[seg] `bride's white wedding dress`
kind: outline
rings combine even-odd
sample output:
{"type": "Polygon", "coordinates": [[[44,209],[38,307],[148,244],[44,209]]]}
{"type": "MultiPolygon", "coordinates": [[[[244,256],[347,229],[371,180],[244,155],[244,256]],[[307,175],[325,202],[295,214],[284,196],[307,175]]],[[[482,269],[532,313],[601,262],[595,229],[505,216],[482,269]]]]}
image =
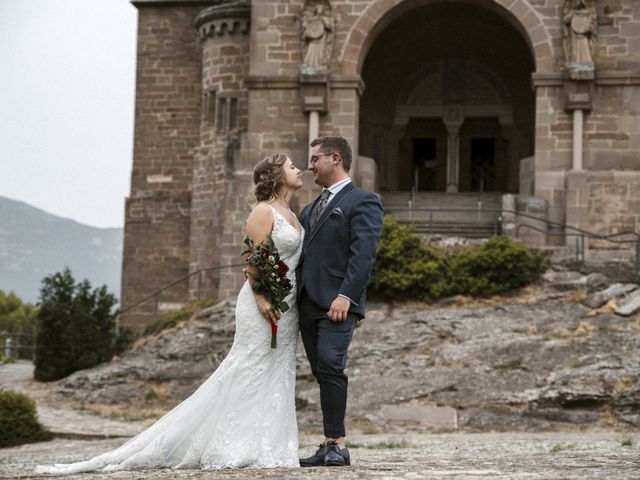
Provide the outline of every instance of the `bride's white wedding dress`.
{"type": "Polygon", "coordinates": [[[298,435],[295,407],[295,351],[298,333],[298,310],[295,298],[295,269],[300,259],[304,230],[301,234],[273,208],[274,216],[273,239],[282,259],[289,267],[288,277],[294,286],[287,300],[291,308],[282,315],[278,323],[277,348],[271,349],[271,326],[258,311],[254,295],[247,281],[240,290],[235,311],[236,330],[233,345],[228,355],[218,368],[194,393],[151,426],[116,449],[86,461],[37,467],[35,473],[58,474],[69,474],[94,470],[111,471],[144,468],[194,468],[213,469],[251,467],[299,466],[298,453],[298,435]]]}

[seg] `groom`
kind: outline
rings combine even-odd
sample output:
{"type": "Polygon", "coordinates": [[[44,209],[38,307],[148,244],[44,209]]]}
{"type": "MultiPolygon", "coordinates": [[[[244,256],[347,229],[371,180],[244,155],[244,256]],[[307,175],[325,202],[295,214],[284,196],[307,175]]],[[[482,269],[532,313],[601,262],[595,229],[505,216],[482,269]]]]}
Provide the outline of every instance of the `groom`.
{"type": "Polygon", "coordinates": [[[313,456],[299,460],[302,467],[350,465],[350,456],[345,444],[345,432],[344,421],[346,408],[348,379],[344,372],[347,362],[347,353],[357,321],[365,316],[365,291],[374,265],[376,249],[383,221],[383,208],[377,196],[356,186],[348,175],[352,159],[351,147],[343,137],[319,137],[311,143],[312,150],[308,168],[315,175],[315,183],[324,187],[320,196],[302,210],[299,219],[306,232],[301,261],[296,272],[298,279],[298,299],[301,336],[312,372],[319,384],[325,440],[313,456]]]}

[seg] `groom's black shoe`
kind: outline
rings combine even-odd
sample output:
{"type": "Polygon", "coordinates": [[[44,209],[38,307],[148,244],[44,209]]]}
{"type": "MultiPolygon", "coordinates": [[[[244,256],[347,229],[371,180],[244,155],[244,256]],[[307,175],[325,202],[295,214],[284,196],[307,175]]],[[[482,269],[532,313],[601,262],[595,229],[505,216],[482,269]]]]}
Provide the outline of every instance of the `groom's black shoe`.
{"type": "Polygon", "coordinates": [[[326,444],[327,449],[324,458],[324,466],[350,466],[350,456],[349,452],[347,448],[341,449],[339,445],[335,442],[330,442],[326,444]]]}
{"type": "Polygon", "coordinates": [[[324,466],[325,456],[328,446],[327,444],[321,444],[315,454],[309,457],[305,458],[299,458],[301,468],[302,467],[307,467],[324,466]]]}

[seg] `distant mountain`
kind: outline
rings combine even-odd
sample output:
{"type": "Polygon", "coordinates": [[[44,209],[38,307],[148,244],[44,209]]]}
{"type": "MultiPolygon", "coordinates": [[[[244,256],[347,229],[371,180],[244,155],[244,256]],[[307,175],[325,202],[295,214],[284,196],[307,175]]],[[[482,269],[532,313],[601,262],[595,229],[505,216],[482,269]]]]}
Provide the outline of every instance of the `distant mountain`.
{"type": "Polygon", "coordinates": [[[24,301],[36,303],[42,279],[46,276],[59,271],[68,266],[76,280],[88,279],[94,287],[106,284],[109,291],[119,298],[122,260],[123,228],[99,228],[87,226],[70,219],[63,218],[53,215],[22,202],[0,197],[0,290],[13,291],[24,301]]]}

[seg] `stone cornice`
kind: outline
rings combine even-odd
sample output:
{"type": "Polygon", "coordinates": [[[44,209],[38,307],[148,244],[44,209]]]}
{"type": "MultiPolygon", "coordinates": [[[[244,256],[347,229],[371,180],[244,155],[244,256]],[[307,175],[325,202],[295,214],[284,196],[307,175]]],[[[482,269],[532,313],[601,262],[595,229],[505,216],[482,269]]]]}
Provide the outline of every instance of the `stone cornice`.
{"type": "Polygon", "coordinates": [[[596,85],[640,85],[640,71],[611,71],[600,73],[596,72],[596,85]]]}
{"type": "Polygon", "coordinates": [[[364,92],[365,86],[363,79],[360,75],[331,75],[331,88],[336,89],[357,89],[359,94],[361,94],[364,92]]]}
{"type": "MultiPolygon", "coordinates": [[[[248,89],[256,90],[261,89],[299,89],[301,84],[299,76],[260,76],[257,75],[248,77],[244,82],[248,89]]],[[[328,81],[331,89],[357,89],[361,95],[364,90],[364,83],[362,79],[359,75],[330,75],[328,81]]]]}
{"type": "Polygon", "coordinates": [[[195,25],[199,32],[202,39],[214,36],[221,36],[225,34],[233,34],[237,32],[245,34],[249,32],[251,12],[251,4],[249,0],[228,0],[226,1],[219,1],[215,4],[205,9],[198,14],[195,20],[195,25]]]}
{"type": "MultiPolygon", "coordinates": [[[[640,85],[640,71],[603,71],[596,72],[595,85],[612,86],[640,85]]],[[[563,87],[567,80],[563,73],[534,73],[532,76],[532,83],[534,87],[563,87]]]]}
{"type": "Polygon", "coordinates": [[[261,76],[255,75],[253,76],[249,76],[245,81],[245,85],[250,89],[256,90],[265,89],[297,89],[299,86],[298,76],[261,76]]]}

